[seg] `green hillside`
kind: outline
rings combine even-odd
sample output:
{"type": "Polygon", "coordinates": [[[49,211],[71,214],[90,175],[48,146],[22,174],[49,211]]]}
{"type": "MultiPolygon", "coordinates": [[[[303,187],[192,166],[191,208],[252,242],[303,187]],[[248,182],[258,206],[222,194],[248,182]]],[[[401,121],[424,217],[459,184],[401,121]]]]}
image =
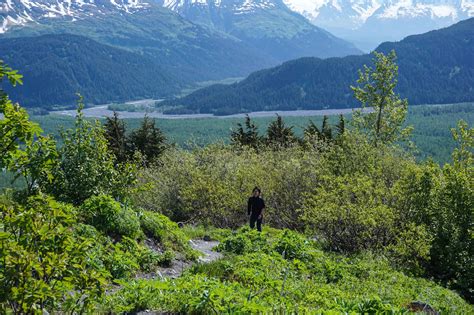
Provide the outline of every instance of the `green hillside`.
{"type": "Polygon", "coordinates": [[[113,100],[117,101],[130,99],[159,98],[172,95],[179,91],[179,87],[184,85],[183,80],[161,67],[149,57],[135,53],[99,43],[86,37],[66,34],[46,35],[35,37],[27,37],[4,39],[0,38],[0,44],[2,48],[1,57],[17,69],[21,69],[25,84],[14,89],[6,88],[13,99],[25,105],[45,108],[45,105],[73,105],[77,98],[76,93],[80,93],[91,103],[102,103],[113,100]]]}
{"type": "MultiPolygon", "coordinates": [[[[187,96],[158,104],[165,106],[176,106],[176,109],[168,111],[177,113],[184,112],[213,113],[220,115],[242,112],[265,110],[278,110],[344,108],[354,107],[359,105],[354,98],[350,86],[356,84],[357,70],[372,64],[370,55],[326,59],[304,58],[290,61],[273,68],[256,72],[240,82],[229,85],[214,85],[197,91],[187,96]]],[[[395,50],[398,56],[399,78],[398,92],[412,104],[449,103],[470,101],[474,99],[473,81],[474,75],[474,62],[472,56],[474,52],[474,17],[447,28],[419,35],[410,36],[399,42],[382,44],[376,50],[385,53],[395,50]]]]}

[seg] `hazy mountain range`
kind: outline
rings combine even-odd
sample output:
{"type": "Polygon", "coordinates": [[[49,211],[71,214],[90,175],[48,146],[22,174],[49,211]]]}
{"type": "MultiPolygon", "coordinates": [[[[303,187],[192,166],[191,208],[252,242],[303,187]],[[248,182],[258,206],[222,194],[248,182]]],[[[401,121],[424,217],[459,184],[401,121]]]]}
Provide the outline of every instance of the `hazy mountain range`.
{"type": "Polygon", "coordinates": [[[349,39],[365,50],[371,50],[383,41],[389,41],[399,40],[409,35],[418,34],[448,26],[461,20],[474,16],[474,0],[468,0],[284,0],[286,5],[293,10],[300,13],[306,17],[313,23],[328,30],[334,34],[343,38],[349,39]]]}

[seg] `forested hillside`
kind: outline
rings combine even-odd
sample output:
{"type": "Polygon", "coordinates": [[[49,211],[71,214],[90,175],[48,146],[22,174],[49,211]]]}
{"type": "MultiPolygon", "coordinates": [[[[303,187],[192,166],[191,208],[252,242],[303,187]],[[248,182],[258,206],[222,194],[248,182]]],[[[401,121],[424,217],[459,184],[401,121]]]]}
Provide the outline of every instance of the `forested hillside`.
{"type": "MultiPolygon", "coordinates": [[[[167,105],[178,106],[169,113],[188,112],[213,113],[222,115],[246,111],[338,108],[354,107],[358,105],[350,88],[355,83],[358,69],[362,69],[364,65],[371,65],[371,55],[327,59],[305,58],[287,62],[277,67],[252,73],[247,79],[231,85],[216,85],[204,88],[182,98],[168,101],[157,106],[167,105]]],[[[396,90],[412,104],[433,104],[469,101],[474,100],[474,21],[474,17],[447,28],[419,35],[410,36],[399,42],[381,44],[376,50],[385,53],[395,50],[398,56],[399,72],[399,84],[396,90]]]]}
{"type": "Polygon", "coordinates": [[[35,106],[45,108],[52,105],[73,105],[77,98],[76,93],[80,93],[85,96],[90,103],[102,103],[121,100],[142,98],[158,98],[168,96],[179,91],[180,86],[184,86],[182,80],[169,71],[165,70],[149,57],[135,53],[99,43],[86,37],[66,34],[46,35],[36,37],[6,38],[0,38],[1,54],[5,60],[12,60],[11,64],[17,69],[22,69],[25,84],[13,89],[5,87],[13,99],[27,106],[35,106]]]}

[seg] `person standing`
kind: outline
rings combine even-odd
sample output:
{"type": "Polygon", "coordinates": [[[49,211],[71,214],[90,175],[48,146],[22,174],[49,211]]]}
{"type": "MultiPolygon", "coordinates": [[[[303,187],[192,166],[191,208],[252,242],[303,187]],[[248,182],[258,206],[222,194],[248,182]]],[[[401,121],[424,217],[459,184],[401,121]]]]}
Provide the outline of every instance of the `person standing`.
{"type": "Polygon", "coordinates": [[[250,228],[253,229],[256,223],[258,232],[261,232],[262,230],[263,212],[265,208],[265,203],[261,195],[261,191],[259,187],[255,187],[252,192],[252,196],[248,200],[248,214],[250,217],[250,228]]]}

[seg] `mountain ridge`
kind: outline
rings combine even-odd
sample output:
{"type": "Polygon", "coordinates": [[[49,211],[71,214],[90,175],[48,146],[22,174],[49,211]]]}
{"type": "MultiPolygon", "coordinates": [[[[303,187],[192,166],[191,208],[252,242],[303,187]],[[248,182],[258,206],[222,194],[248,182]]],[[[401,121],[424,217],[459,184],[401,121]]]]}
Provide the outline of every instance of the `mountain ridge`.
{"type": "Polygon", "coordinates": [[[384,41],[393,41],[400,40],[408,35],[424,33],[430,30],[446,27],[460,21],[474,16],[474,1],[468,0],[445,0],[441,1],[433,0],[284,0],[286,5],[293,10],[307,17],[311,22],[328,30],[337,36],[347,39],[349,38],[361,48],[367,51],[374,49],[378,44],[384,41]]]}
{"type": "MultiPolygon", "coordinates": [[[[279,4],[277,12],[262,7],[258,15],[234,16],[220,20],[232,22],[235,27],[231,29],[191,21],[177,13],[163,7],[163,4],[150,0],[103,0],[99,1],[87,0],[10,0],[0,5],[0,20],[4,33],[0,35],[0,39],[31,37],[50,34],[69,34],[87,37],[98,43],[146,57],[155,64],[149,68],[159,67],[164,72],[178,79],[185,88],[193,88],[197,82],[219,80],[231,77],[243,77],[254,71],[276,65],[283,61],[305,56],[316,56],[325,57],[361,53],[351,45],[314,26],[303,17],[291,11],[279,0],[251,0],[279,4]],[[266,17],[266,22],[256,28],[254,23],[262,17],[266,17]],[[281,22],[277,17],[284,17],[290,20],[281,22]],[[294,32],[289,36],[284,32],[294,32]],[[19,23],[11,24],[12,19],[19,23]]],[[[30,73],[28,66],[35,62],[36,57],[31,53],[31,61],[25,60],[21,63],[16,63],[12,52],[0,51],[0,58],[13,65],[18,64],[20,73],[30,73]]],[[[41,103],[46,106],[57,105],[70,105],[69,102],[51,94],[51,99],[42,98],[41,103]]],[[[27,94],[41,93],[39,91],[30,91],[26,84],[22,89],[27,94]]],[[[53,85],[50,89],[56,89],[61,93],[70,93],[53,85]]],[[[233,0],[241,6],[250,0],[233,0]]],[[[49,59],[51,66],[62,60],[49,59]]],[[[95,103],[104,99],[92,95],[95,103]]],[[[145,94],[158,95],[159,89],[145,94]]],[[[35,39],[37,44],[41,45],[41,39],[35,39]]],[[[150,77],[150,73],[142,73],[146,77],[150,77]]],[[[16,46],[17,50],[22,50],[21,46],[16,46]]],[[[58,54],[53,54],[54,58],[59,58],[58,54]]],[[[141,93],[132,93],[131,98],[135,95],[141,93]]],[[[29,99],[26,104],[32,103],[29,99]]]]}
{"type": "Polygon", "coordinates": [[[34,37],[28,37],[0,39],[0,45],[2,49],[2,56],[10,66],[16,69],[21,69],[24,84],[12,88],[7,84],[4,88],[14,100],[25,106],[49,107],[47,105],[74,105],[77,99],[76,93],[80,93],[85,99],[87,103],[101,103],[143,98],[159,98],[172,95],[178,92],[180,87],[185,85],[180,79],[165,71],[148,57],[102,44],[83,36],[67,34],[50,34],[34,37]]]}
{"type": "MultiPolygon", "coordinates": [[[[325,59],[313,58],[302,58],[286,62],[279,66],[255,72],[240,82],[230,85],[216,85],[204,88],[182,98],[166,101],[162,105],[175,106],[174,113],[187,112],[212,113],[222,115],[240,112],[267,110],[321,109],[330,108],[349,108],[357,105],[350,87],[357,80],[357,70],[362,68],[364,64],[370,65],[372,56],[367,55],[325,59]]],[[[399,42],[381,44],[377,50],[386,53],[395,48],[398,55],[399,75],[398,91],[402,97],[407,97],[411,104],[436,103],[452,103],[474,100],[474,36],[474,17],[444,29],[423,34],[410,36],[399,42]]]]}
{"type": "Polygon", "coordinates": [[[352,45],[324,30],[312,24],[301,15],[292,11],[280,0],[203,0],[199,1],[191,0],[165,0],[162,5],[179,14],[185,18],[193,22],[210,26],[250,44],[251,46],[276,58],[280,62],[304,56],[329,57],[362,53],[352,45]]]}

